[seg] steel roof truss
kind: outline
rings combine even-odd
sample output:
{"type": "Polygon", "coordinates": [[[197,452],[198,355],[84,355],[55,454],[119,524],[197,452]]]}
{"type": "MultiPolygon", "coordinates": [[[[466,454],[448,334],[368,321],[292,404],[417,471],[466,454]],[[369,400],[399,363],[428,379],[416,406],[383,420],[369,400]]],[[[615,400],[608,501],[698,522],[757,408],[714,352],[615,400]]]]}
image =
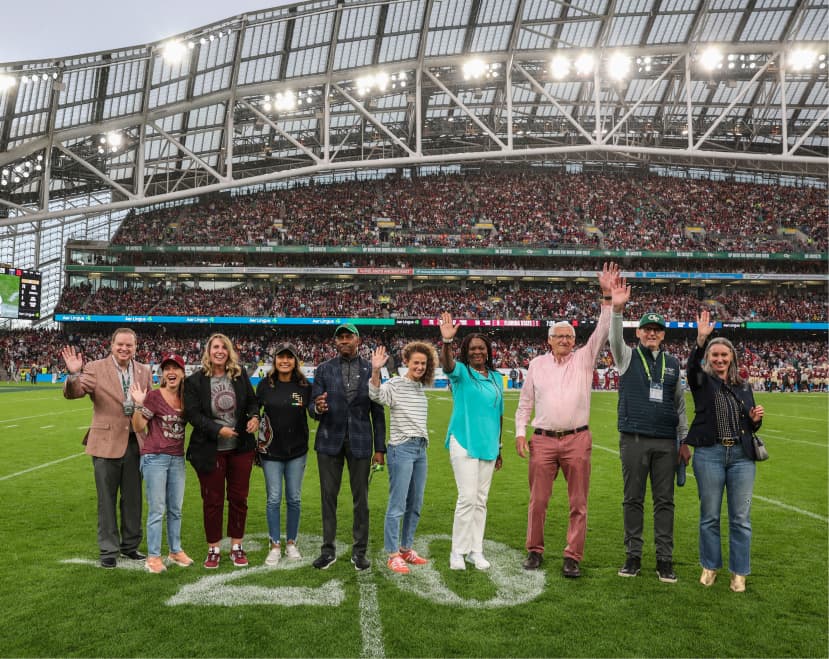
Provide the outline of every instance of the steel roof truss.
{"type": "Polygon", "coordinates": [[[195,164],[199,165],[208,172],[220,182],[228,182],[228,180],[208,164],[204,160],[194,153],[183,144],[171,135],[162,129],[156,122],[148,121],[146,125],[153,129],[165,138],[168,142],[176,147],[190,157],[195,164]]]}

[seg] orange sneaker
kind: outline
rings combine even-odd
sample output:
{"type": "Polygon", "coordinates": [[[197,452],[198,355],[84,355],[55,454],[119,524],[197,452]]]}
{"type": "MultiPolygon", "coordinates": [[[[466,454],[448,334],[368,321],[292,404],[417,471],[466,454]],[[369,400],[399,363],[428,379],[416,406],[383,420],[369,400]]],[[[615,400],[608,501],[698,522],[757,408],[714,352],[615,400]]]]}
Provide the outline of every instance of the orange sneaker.
{"type": "Polygon", "coordinates": [[[409,574],[410,571],[405,561],[401,555],[398,554],[393,556],[388,559],[387,565],[389,569],[396,573],[401,574],[409,574]]]}
{"type": "Polygon", "coordinates": [[[188,567],[192,565],[194,561],[183,550],[178,552],[168,554],[168,560],[177,565],[181,567],[188,567]]]}
{"type": "Polygon", "coordinates": [[[167,570],[160,556],[148,556],[145,563],[145,567],[146,571],[154,574],[158,574],[167,570]]]}
{"type": "Polygon", "coordinates": [[[414,565],[420,565],[427,564],[428,560],[422,557],[413,549],[409,549],[404,551],[402,550],[400,551],[400,555],[406,563],[414,565]]]}

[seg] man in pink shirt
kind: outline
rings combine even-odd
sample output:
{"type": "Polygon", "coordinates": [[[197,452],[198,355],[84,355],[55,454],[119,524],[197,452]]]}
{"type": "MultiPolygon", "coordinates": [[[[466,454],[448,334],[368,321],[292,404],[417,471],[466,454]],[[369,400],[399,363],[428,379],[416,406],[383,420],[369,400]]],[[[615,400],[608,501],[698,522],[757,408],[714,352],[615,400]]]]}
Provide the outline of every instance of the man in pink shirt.
{"type": "Polygon", "coordinates": [[[586,532],[587,502],[591,464],[592,437],[588,427],[593,370],[600,351],[608,338],[614,289],[620,287],[619,268],[615,263],[605,263],[598,278],[601,289],[601,312],[597,325],[586,344],[574,351],[575,333],[573,326],[567,322],[559,322],[550,327],[547,338],[552,351],[531,361],[521,393],[515,419],[516,449],[520,457],[530,456],[529,465],[530,496],[526,544],[528,556],[523,565],[525,569],[534,570],[540,566],[544,550],[544,529],[548,504],[559,468],[567,481],[570,512],[563,566],[564,577],[580,577],[579,563],[582,559],[586,532]],[[526,429],[534,406],[532,442],[527,442],[526,429]]]}

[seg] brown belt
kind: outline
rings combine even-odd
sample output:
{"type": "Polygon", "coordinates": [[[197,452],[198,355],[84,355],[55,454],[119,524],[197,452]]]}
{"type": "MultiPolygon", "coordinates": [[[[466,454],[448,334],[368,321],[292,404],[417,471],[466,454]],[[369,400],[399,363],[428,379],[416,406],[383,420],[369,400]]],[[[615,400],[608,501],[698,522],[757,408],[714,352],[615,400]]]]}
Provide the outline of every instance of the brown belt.
{"type": "Polygon", "coordinates": [[[574,429],[558,430],[550,430],[538,428],[534,429],[534,434],[538,434],[555,438],[560,438],[588,430],[589,426],[585,425],[574,429]]]}
{"type": "Polygon", "coordinates": [[[725,446],[728,447],[734,446],[739,440],[737,439],[728,438],[724,439],[720,439],[720,443],[725,446]]]}

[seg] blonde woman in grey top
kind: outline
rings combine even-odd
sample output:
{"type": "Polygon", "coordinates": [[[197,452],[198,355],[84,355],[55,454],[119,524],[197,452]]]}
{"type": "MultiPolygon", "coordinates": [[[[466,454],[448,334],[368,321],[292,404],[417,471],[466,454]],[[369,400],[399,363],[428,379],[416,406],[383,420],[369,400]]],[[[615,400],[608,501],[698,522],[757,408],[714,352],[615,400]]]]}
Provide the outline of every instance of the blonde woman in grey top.
{"type": "Polygon", "coordinates": [[[386,565],[395,573],[409,574],[409,565],[421,565],[427,563],[412,547],[423,501],[427,471],[427,451],[428,441],[427,412],[428,404],[423,388],[433,382],[437,362],[437,353],[431,345],[421,342],[411,342],[403,348],[402,355],[407,371],[404,376],[396,376],[381,385],[380,370],[389,359],[386,350],[382,345],[372,352],[372,374],[369,383],[369,395],[372,400],[390,408],[390,436],[387,445],[386,461],[388,470],[390,492],[384,527],[384,545],[389,557],[386,565]]]}

